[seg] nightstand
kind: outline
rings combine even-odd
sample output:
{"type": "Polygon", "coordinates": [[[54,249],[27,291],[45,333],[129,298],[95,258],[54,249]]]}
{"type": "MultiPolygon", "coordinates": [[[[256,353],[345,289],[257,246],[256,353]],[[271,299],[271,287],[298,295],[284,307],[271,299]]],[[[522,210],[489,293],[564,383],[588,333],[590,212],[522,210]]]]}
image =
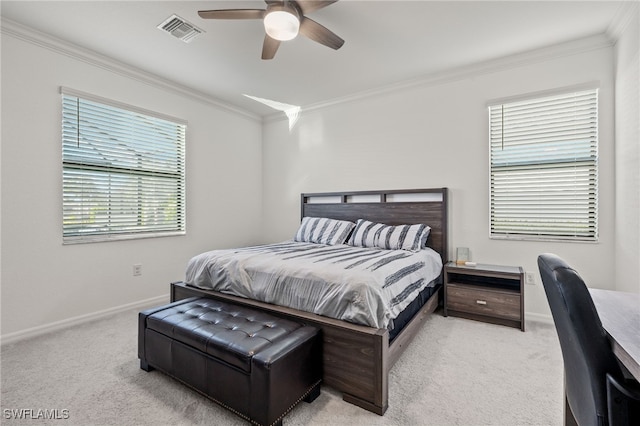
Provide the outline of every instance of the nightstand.
{"type": "Polygon", "coordinates": [[[475,266],[458,265],[454,262],[450,262],[445,265],[444,272],[444,316],[450,315],[519,328],[525,332],[523,285],[524,281],[524,272],[522,267],[479,264],[475,266]]]}

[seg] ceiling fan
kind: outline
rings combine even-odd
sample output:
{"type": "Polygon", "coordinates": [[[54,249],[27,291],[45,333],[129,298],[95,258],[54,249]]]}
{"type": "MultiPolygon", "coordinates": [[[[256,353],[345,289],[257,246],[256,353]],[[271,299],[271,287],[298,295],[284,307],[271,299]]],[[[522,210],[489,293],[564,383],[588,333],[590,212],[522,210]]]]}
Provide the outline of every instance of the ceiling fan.
{"type": "Polygon", "coordinates": [[[338,1],[292,0],[264,0],[267,4],[266,9],[233,9],[198,11],[199,17],[206,19],[235,19],[239,20],[250,19],[263,19],[266,34],[263,45],[262,54],[262,59],[273,59],[281,42],[295,38],[299,33],[321,44],[337,50],[344,44],[344,40],[320,24],[304,15],[330,5],[338,1]]]}

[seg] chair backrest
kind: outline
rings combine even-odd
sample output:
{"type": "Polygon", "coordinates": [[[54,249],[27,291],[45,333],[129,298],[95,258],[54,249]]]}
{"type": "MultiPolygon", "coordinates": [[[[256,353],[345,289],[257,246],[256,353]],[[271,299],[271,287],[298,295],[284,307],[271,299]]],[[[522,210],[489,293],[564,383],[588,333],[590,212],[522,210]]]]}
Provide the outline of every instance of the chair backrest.
{"type": "Polygon", "coordinates": [[[614,355],[590,294],[582,278],[564,260],[553,254],[543,254],[538,257],[538,264],[542,280],[558,335],[564,362],[565,374],[565,388],[568,402],[572,412],[579,425],[604,425],[608,424],[606,374],[609,373],[616,377],[622,377],[622,373],[614,355]]]}

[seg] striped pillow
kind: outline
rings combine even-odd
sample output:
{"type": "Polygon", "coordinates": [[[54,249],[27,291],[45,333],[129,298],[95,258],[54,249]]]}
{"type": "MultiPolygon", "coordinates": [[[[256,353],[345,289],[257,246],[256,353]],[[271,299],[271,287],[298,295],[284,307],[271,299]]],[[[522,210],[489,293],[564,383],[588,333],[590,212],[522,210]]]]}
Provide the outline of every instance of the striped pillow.
{"type": "Polygon", "coordinates": [[[309,217],[304,217],[294,238],[294,241],[303,242],[307,242],[331,245],[344,244],[355,225],[353,222],[325,218],[309,217]]]}
{"type": "Polygon", "coordinates": [[[431,228],[425,224],[405,225],[392,226],[379,223],[375,223],[364,219],[359,219],[348,243],[353,246],[364,247],[377,247],[390,250],[401,250],[418,251],[425,247],[431,228]]]}

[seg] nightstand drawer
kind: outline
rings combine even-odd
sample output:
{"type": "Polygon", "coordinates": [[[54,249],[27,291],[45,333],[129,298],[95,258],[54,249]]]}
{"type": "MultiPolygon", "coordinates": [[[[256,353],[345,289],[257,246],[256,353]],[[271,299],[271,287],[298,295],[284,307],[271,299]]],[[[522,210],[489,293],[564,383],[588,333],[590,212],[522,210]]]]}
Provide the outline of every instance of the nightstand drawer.
{"type": "Polygon", "coordinates": [[[495,317],[516,320],[520,320],[520,294],[512,292],[494,289],[478,288],[454,284],[447,285],[447,305],[450,310],[490,316],[495,317]]]}

